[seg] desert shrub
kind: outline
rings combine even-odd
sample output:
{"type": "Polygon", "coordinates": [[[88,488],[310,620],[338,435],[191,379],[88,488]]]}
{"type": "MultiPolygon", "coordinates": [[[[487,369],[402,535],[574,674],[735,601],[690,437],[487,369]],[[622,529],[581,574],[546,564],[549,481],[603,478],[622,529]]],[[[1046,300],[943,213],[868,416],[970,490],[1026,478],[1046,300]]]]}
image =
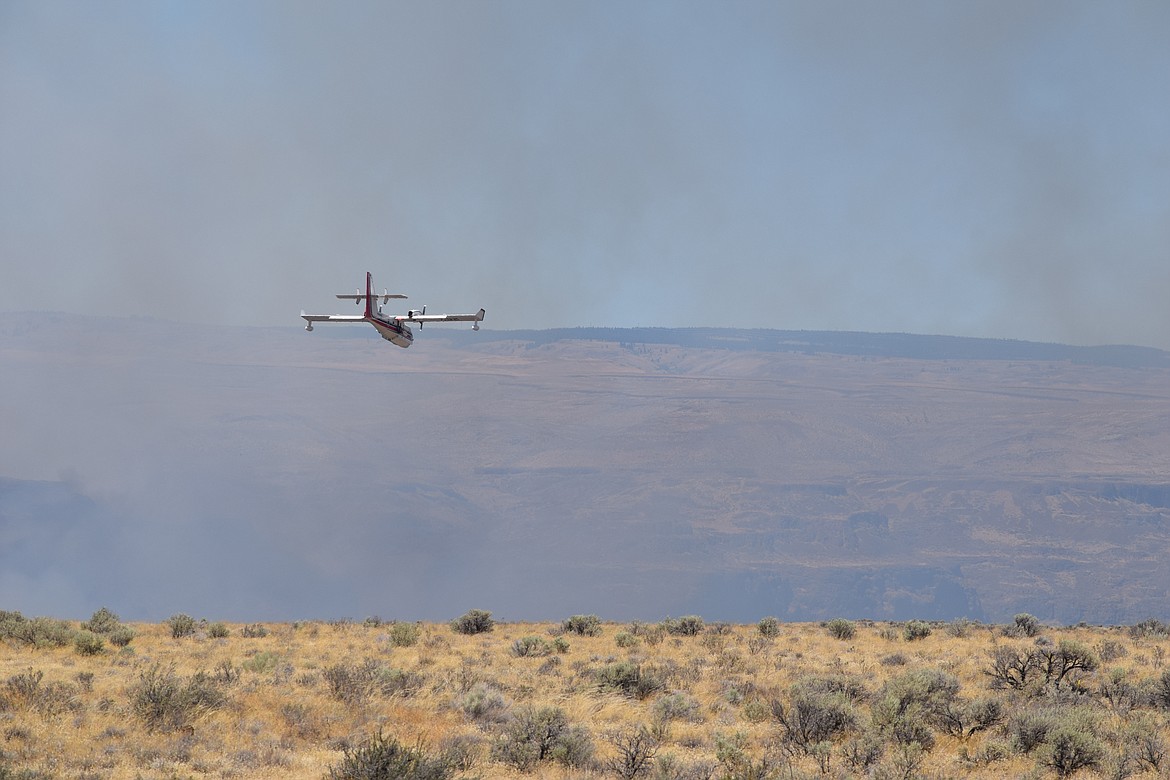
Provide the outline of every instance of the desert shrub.
{"type": "Polygon", "coordinates": [[[570,724],[565,713],[561,708],[551,706],[539,708],[527,707],[517,712],[497,738],[493,746],[493,757],[525,772],[540,762],[554,760],[571,767],[583,766],[593,755],[592,738],[582,727],[570,724]]]}
{"type": "Polygon", "coordinates": [[[809,755],[817,743],[830,741],[856,726],[857,719],[849,699],[842,693],[824,691],[814,684],[803,682],[792,687],[787,702],[777,698],[771,701],[772,714],[784,730],[784,741],[809,755]]]}
{"type": "Polygon", "coordinates": [[[676,619],[668,617],[662,621],[661,626],[668,634],[682,636],[696,636],[702,632],[705,624],[702,618],[694,615],[680,617],[676,619]]]}
{"type": "Polygon", "coordinates": [[[1095,671],[1099,664],[1096,655],[1083,644],[1072,640],[1063,640],[1055,647],[1050,644],[1039,644],[1031,648],[1002,646],[991,652],[991,665],[984,672],[993,679],[992,687],[1010,687],[1014,689],[1042,690],[1049,686],[1058,689],[1065,683],[1073,681],[1079,673],[1095,671]]]}
{"type": "Polygon", "coordinates": [[[656,721],[684,720],[695,721],[699,719],[700,705],[697,699],[688,693],[680,691],[676,691],[662,695],[656,700],[652,708],[652,712],[656,721]]]}
{"type": "Polygon", "coordinates": [[[1016,712],[1009,717],[1006,725],[1007,735],[1013,748],[1018,752],[1024,754],[1031,754],[1046,742],[1049,734],[1056,725],[1056,714],[1049,710],[1036,710],[1024,709],[1016,712]]]}
{"type": "Polygon", "coordinates": [[[1115,668],[1102,675],[1097,684],[1097,694],[1117,714],[1124,717],[1142,703],[1143,693],[1139,685],[1133,682],[1126,669],[1115,668]]]}
{"type": "Polygon", "coordinates": [[[30,707],[35,700],[40,688],[44,675],[43,671],[30,668],[26,671],[10,676],[5,684],[6,700],[17,707],[30,707]]]}
{"type": "Polygon", "coordinates": [[[458,708],[474,721],[481,723],[496,723],[506,721],[509,706],[504,696],[498,689],[481,682],[474,685],[458,699],[457,704],[458,708]]]}
{"type": "Polygon", "coordinates": [[[9,678],[5,686],[6,696],[0,698],[0,704],[7,699],[10,706],[27,709],[38,713],[48,721],[67,711],[80,709],[81,705],[78,696],[78,686],[56,681],[43,683],[43,672],[29,668],[27,672],[19,673],[9,678]]]}
{"type": "Polygon", "coordinates": [[[89,630],[83,630],[76,633],[74,641],[74,646],[77,653],[81,655],[100,655],[104,650],[105,641],[100,635],[89,630]]]}
{"type": "Polygon", "coordinates": [[[931,626],[925,621],[912,620],[907,623],[903,630],[903,638],[907,641],[914,641],[923,639],[930,636],[932,632],[931,626]]]}
{"type": "Polygon", "coordinates": [[[355,747],[344,747],[341,764],[329,768],[329,780],[446,780],[454,774],[454,768],[445,757],[429,755],[420,744],[413,747],[405,747],[396,740],[385,736],[379,731],[355,747]]]}
{"type": "Polygon", "coordinates": [[[207,629],[207,634],[209,638],[218,639],[228,638],[230,635],[230,631],[227,625],[221,622],[212,622],[207,629]]]}
{"type": "Polygon", "coordinates": [[[870,693],[859,678],[851,675],[840,674],[828,676],[806,678],[797,683],[803,688],[813,691],[844,695],[850,703],[855,704],[870,698],[870,693]]]}
{"type": "Polygon", "coordinates": [[[662,624],[652,625],[644,623],[640,621],[632,621],[629,627],[629,632],[635,636],[641,639],[651,646],[655,646],[661,642],[666,634],[666,630],[662,624]]]}
{"type": "Polygon", "coordinates": [[[597,683],[603,688],[613,689],[633,698],[641,700],[665,688],[665,682],[660,675],[632,661],[618,661],[604,666],[596,672],[597,683]]]}
{"type": "Polygon", "coordinates": [[[652,780],[711,780],[715,777],[718,765],[706,760],[702,760],[690,763],[685,763],[672,753],[662,753],[657,756],[649,775],[652,780]]]}
{"type": "Polygon", "coordinates": [[[970,701],[952,700],[940,702],[934,713],[934,723],[946,734],[961,738],[966,738],[997,725],[1003,721],[1008,711],[1001,700],[991,697],[985,697],[970,701]]]}
{"type": "Polygon", "coordinates": [[[770,616],[761,619],[757,624],[757,630],[760,635],[766,638],[771,639],[776,638],[780,633],[780,624],[777,618],[770,616]]]}
{"type": "Polygon", "coordinates": [[[660,740],[651,729],[642,724],[608,732],[605,736],[606,741],[614,748],[617,754],[606,761],[605,768],[624,780],[632,780],[648,770],[660,744],[660,740]]]}
{"type": "Polygon", "coordinates": [[[636,646],[640,641],[637,636],[627,631],[619,631],[614,637],[615,644],[620,648],[626,649],[636,646]]]}
{"type": "Polygon", "coordinates": [[[1104,747],[1091,731],[1079,724],[1067,724],[1058,726],[1049,733],[1045,752],[1041,758],[1041,763],[1055,771],[1058,777],[1068,777],[1085,768],[1095,768],[1100,764],[1105,755],[1104,747]]]}
{"type": "Polygon", "coordinates": [[[331,696],[348,704],[355,705],[363,704],[374,695],[395,696],[393,695],[412,696],[423,686],[424,679],[419,673],[390,668],[373,659],[368,659],[360,664],[339,664],[328,667],[322,673],[331,696]]]}
{"type": "Polygon", "coordinates": [[[43,617],[29,619],[24,617],[18,612],[0,611],[0,639],[10,640],[42,649],[67,646],[74,641],[75,631],[67,622],[43,617]]]}
{"type": "Polygon", "coordinates": [[[93,613],[89,621],[82,624],[81,628],[96,634],[108,634],[112,632],[120,626],[120,619],[117,615],[105,607],[102,607],[93,613]]]}
{"type": "Polygon", "coordinates": [[[1123,658],[1128,655],[1128,649],[1121,643],[1112,639],[1104,639],[1097,646],[1097,655],[1100,661],[1107,663],[1123,658]]]}
{"type": "Polygon", "coordinates": [[[553,638],[552,647],[557,654],[564,654],[568,652],[570,648],[569,643],[561,636],[553,638]]]}
{"type": "Polygon", "coordinates": [[[1170,637],[1170,625],[1154,618],[1149,618],[1129,627],[1128,631],[1129,635],[1134,638],[1153,638],[1160,639],[1170,637]]]}
{"type": "Polygon", "coordinates": [[[1014,616],[1012,625],[1009,629],[1009,633],[1017,636],[1034,637],[1039,633],[1041,627],[1038,619],[1034,616],[1028,613],[1019,613],[1014,616]]]}
{"type": "Polygon", "coordinates": [[[512,654],[518,657],[540,657],[550,655],[553,651],[553,646],[549,641],[537,636],[526,636],[514,641],[511,648],[512,654]]]}
{"type": "Polygon", "coordinates": [[[123,648],[127,646],[132,642],[136,635],[136,631],[128,626],[120,626],[109,633],[108,638],[111,643],[117,647],[123,648]]]}
{"type": "Polygon", "coordinates": [[[1162,673],[1160,677],[1156,678],[1149,683],[1148,693],[1151,703],[1155,706],[1163,709],[1170,710],[1170,669],[1162,673]]]}
{"type": "Polygon", "coordinates": [[[396,622],[391,627],[389,635],[391,644],[396,647],[407,647],[415,645],[418,641],[420,636],[420,629],[416,624],[405,622],[396,622]]]}
{"type": "Polygon", "coordinates": [[[473,609],[463,615],[451,621],[451,629],[457,633],[468,635],[473,635],[492,631],[495,623],[489,611],[473,609]]]}
{"type": "Polygon", "coordinates": [[[266,627],[259,623],[244,625],[241,629],[240,635],[244,638],[263,638],[268,635],[268,631],[266,627]]]}
{"type": "Polygon", "coordinates": [[[969,636],[973,622],[965,618],[961,618],[950,621],[943,627],[946,634],[955,638],[965,638],[969,636]]]}
{"type": "Polygon", "coordinates": [[[184,681],[176,675],[173,665],[165,669],[157,664],[140,674],[139,681],[130,691],[131,706],[133,711],[143,722],[148,732],[182,730],[203,714],[218,709],[226,703],[226,697],[210,677],[201,671],[184,681]]]}
{"type": "Polygon", "coordinates": [[[849,768],[855,772],[864,774],[881,760],[884,752],[884,743],[879,734],[871,732],[867,732],[843,742],[840,752],[843,760],[849,768]]]}
{"type": "Polygon", "coordinates": [[[334,698],[350,705],[358,705],[363,703],[372,696],[374,689],[373,670],[368,665],[360,666],[343,663],[329,666],[323,670],[322,676],[326,683],[329,694],[334,698]]]}
{"type": "Polygon", "coordinates": [[[602,630],[600,618],[596,615],[591,614],[589,615],[574,615],[562,622],[562,627],[564,631],[578,634],[579,635],[592,637],[600,635],[602,630]]]}
{"type": "Polygon", "coordinates": [[[233,685],[240,680],[241,674],[241,669],[234,666],[230,661],[225,659],[217,665],[213,674],[213,679],[218,685],[225,686],[229,686],[233,685]]]}
{"type": "Polygon", "coordinates": [[[281,660],[280,655],[274,652],[257,652],[242,663],[241,665],[244,670],[257,674],[264,674],[274,669],[281,660]]]}
{"type": "Polygon", "coordinates": [[[177,613],[166,620],[165,622],[169,627],[173,638],[184,638],[194,635],[196,630],[196,620],[190,616],[183,613],[177,613]]]}
{"type": "Polygon", "coordinates": [[[825,626],[829,634],[835,638],[841,640],[848,640],[854,638],[856,631],[855,624],[851,621],[841,618],[836,618],[827,622],[825,626]]]}
{"type": "Polygon", "coordinates": [[[874,726],[883,734],[901,745],[917,743],[927,750],[934,745],[934,736],[928,724],[937,722],[941,712],[954,702],[960,687],[957,677],[941,670],[921,668],[910,670],[887,680],[878,693],[877,700],[871,709],[871,716],[874,726]]]}

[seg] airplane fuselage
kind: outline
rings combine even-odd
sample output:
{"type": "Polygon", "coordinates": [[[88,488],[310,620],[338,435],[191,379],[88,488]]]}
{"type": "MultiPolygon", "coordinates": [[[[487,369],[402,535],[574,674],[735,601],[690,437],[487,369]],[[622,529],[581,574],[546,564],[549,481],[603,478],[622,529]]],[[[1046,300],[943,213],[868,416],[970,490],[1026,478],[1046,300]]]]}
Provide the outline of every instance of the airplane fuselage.
{"type": "Polygon", "coordinates": [[[382,317],[377,314],[373,314],[367,318],[383,338],[400,347],[406,348],[412,345],[414,335],[408,325],[382,317]]]}

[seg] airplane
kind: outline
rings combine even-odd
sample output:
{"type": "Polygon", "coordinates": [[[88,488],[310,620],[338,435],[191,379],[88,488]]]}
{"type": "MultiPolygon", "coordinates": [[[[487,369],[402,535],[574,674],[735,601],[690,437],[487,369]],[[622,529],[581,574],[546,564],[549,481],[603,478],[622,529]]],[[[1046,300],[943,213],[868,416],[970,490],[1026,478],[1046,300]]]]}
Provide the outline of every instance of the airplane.
{"type": "Polygon", "coordinates": [[[406,323],[410,322],[419,323],[420,330],[424,323],[465,321],[473,322],[472,329],[478,331],[486,313],[483,307],[475,314],[427,314],[425,305],[421,310],[410,310],[404,315],[385,315],[381,307],[391,298],[406,299],[406,295],[373,292],[372,273],[366,272],[366,290],[364,295],[359,288],[354,294],[336,294],[338,299],[352,299],[359,306],[365,303],[365,315],[329,315],[307,314],[302,309],[301,317],[307,321],[306,331],[312,332],[315,322],[353,323],[367,322],[374,326],[383,338],[400,347],[407,348],[413,341],[413,333],[406,323]]]}

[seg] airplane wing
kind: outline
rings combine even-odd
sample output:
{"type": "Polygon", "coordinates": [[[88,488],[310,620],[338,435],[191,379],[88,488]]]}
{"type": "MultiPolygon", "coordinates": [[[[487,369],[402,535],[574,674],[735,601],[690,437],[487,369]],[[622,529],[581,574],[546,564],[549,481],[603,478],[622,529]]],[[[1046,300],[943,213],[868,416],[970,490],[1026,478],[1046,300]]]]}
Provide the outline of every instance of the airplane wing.
{"type": "Polygon", "coordinates": [[[477,313],[471,314],[428,314],[412,312],[406,315],[397,315],[393,318],[400,322],[413,322],[421,324],[435,322],[457,322],[462,321],[479,322],[483,320],[486,314],[485,309],[481,308],[477,313]]]}
{"type": "Polygon", "coordinates": [[[329,315],[307,314],[302,310],[301,317],[310,323],[317,322],[346,322],[350,323],[359,322],[366,322],[366,317],[359,315],[329,315]]]}

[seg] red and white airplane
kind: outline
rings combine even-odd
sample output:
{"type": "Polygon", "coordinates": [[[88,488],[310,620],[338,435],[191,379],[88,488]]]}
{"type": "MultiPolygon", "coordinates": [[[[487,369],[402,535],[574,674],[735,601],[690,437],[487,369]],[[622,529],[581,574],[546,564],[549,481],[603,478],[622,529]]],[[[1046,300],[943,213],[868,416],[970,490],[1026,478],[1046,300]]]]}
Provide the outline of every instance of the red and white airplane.
{"type": "Polygon", "coordinates": [[[359,306],[365,303],[365,315],[328,315],[306,314],[303,309],[300,316],[307,321],[306,331],[312,331],[314,322],[356,323],[367,322],[374,326],[383,338],[400,347],[407,348],[413,341],[413,335],[406,323],[418,323],[421,328],[424,323],[467,321],[473,322],[473,330],[479,330],[479,324],[484,318],[486,311],[482,308],[475,314],[426,314],[425,306],[420,310],[410,310],[404,315],[385,315],[381,308],[390,298],[405,299],[405,295],[384,292],[380,295],[373,292],[372,275],[367,271],[366,280],[366,290],[364,295],[360,289],[353,294],[336,294],[338,299],[352,299],[359,306]]]}

